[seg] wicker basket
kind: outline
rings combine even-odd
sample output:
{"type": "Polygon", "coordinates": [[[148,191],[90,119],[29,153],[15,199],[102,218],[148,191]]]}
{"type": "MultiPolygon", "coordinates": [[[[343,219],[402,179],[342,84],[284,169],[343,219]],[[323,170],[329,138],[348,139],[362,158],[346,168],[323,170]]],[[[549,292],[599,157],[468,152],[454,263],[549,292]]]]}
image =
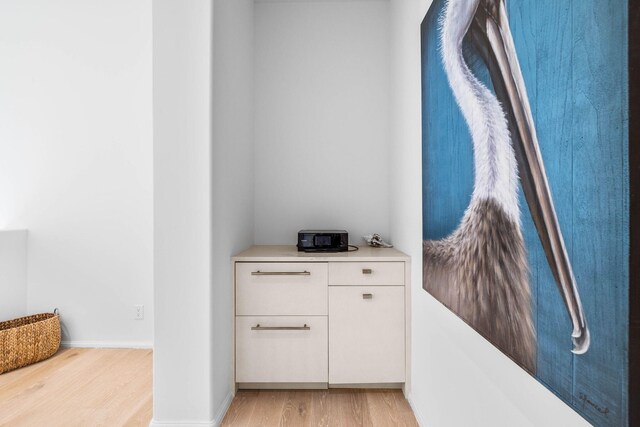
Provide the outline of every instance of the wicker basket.
{"type": "Polygon", "coordinates": [[[53,313],[45,313],[32,315],[3,322],[0,322],[0,374],[49,358],[56,353],[59,348],[61,340],[59,315],[56,308],[53,313]]]}

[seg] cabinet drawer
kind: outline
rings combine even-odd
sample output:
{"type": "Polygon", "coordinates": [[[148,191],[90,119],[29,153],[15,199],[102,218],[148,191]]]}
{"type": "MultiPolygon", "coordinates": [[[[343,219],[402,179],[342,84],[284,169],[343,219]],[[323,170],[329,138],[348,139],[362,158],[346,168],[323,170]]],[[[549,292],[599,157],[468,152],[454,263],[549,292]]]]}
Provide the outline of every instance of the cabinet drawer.
{"type": "Polygon", "coordinates": [[[381,383],[405,382],[405,335],[404,288],[393,286],[339,286],[329,288],[329,384],[381,383]]]}
{"type": "Polygon", "coordinates": [[[236,382],[245,383],[261,383],[284,382],[293,383],[328,382],[328,353],[327,349],[328,329],[326,316],[271,316],[267,317],[240,316],[236,318],[236,382]]]}
{"type": "Polygon", "coordinates": [[[327,300],[328,268],[327,263],[236,263],[236,315],[327,315],[327,300]]]}
{"type": "Polygon", "coordinates": [[[331,262],[329,265],[329,285],[381,285],[404,286],[404,268],[405,266],[403,262],[331,262]]]}

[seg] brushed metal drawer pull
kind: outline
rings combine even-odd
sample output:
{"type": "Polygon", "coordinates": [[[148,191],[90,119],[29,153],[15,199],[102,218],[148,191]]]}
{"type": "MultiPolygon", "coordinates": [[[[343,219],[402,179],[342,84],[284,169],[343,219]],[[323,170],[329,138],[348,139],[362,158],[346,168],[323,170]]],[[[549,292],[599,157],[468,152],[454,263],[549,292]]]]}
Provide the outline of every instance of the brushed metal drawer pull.
{"type": "Polygon", "coordinates": [[[258,276],[275,276],[282,275],[286,276],[291,275],[300,275],[309,276],[311,273],[307,271],[297,272],[262,272],[258,270],[258,271],[251,272],[251,275],[258,276]]]}
{"type": "Polygon", "coordinates": [[[363,299],[372,299],[373,295],[370,293],[366,293],[362,294],[363,299]]]}
{"type": "Polygon", "coordinates": [[[362,269],[362,274],[372,274],[372,269],[368,269],[368,268],[366,269],[362,269]]]}
{"type": "Polygon", "coordinates": [[[307,324],[304,324],[304,326],[286,326],[270,327],[260,326],[260,324],[256,324],[258,325],[251,327],[251,330],[310,330],[310,326],[307,326],[307,324]]]}

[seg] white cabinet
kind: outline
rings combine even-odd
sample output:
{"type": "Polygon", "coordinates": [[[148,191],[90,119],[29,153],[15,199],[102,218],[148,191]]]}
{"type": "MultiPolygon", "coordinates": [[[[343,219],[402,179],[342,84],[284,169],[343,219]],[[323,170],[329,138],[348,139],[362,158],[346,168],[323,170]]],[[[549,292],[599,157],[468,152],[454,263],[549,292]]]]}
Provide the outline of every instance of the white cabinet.
{"type": "Polygon", "coordinates": [[[238,316],[236,323],[237,350],[236,355],[236,381],[240,383],[326,383],[328,378],[327,359],[327,345],[328,333],[326,316],[270,316],[266,317],[238,316]]]}
{"type": "Polygon", "coordinates": [[[236,315],[327,315],[327,283],[328,267],[326,263],[266,263],[237,263],[236,268],[236,315]]]}
{"type": "Polygon", "coordinates": [[[346,286],[355,285],[389,285],[404,286],[404,274],[405,262],[391,262],[369,261],[367,262],[329,262],[329,285],[342,285],[346,286]]]}
{"type": "Polygon", "coordinates": [[[405,329],[404,288],[397,286],[331,286],[329,290],[329,382],[333,384],[386,383],[401,383],[405,381],[405,329]]]}
{"type": "Polygon", "coordinates": [[[377,249],[365,247],[356,252],[328,254],[304,254],[289,246],[255,246],[234,257],[235,315],[235,383],[241,388],[361,386],[394,386],[405,383],[407,378],[409,286],[406,279],[409,268],[409,257],[394,249],[377,249]]]}

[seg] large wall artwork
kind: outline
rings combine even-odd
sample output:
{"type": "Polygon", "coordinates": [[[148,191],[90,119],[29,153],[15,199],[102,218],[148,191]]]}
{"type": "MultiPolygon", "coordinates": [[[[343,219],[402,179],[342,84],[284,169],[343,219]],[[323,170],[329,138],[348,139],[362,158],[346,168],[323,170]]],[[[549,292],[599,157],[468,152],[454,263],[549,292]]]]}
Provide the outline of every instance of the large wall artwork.
{"type": "Polygon", "coordinates": [[[599,426],[625,426],[629,424],[629,264],[628,27],[628,9],[626,0],[434,0],[422,24],[423,188],[423,288],[594,425],[599,426]]]}

